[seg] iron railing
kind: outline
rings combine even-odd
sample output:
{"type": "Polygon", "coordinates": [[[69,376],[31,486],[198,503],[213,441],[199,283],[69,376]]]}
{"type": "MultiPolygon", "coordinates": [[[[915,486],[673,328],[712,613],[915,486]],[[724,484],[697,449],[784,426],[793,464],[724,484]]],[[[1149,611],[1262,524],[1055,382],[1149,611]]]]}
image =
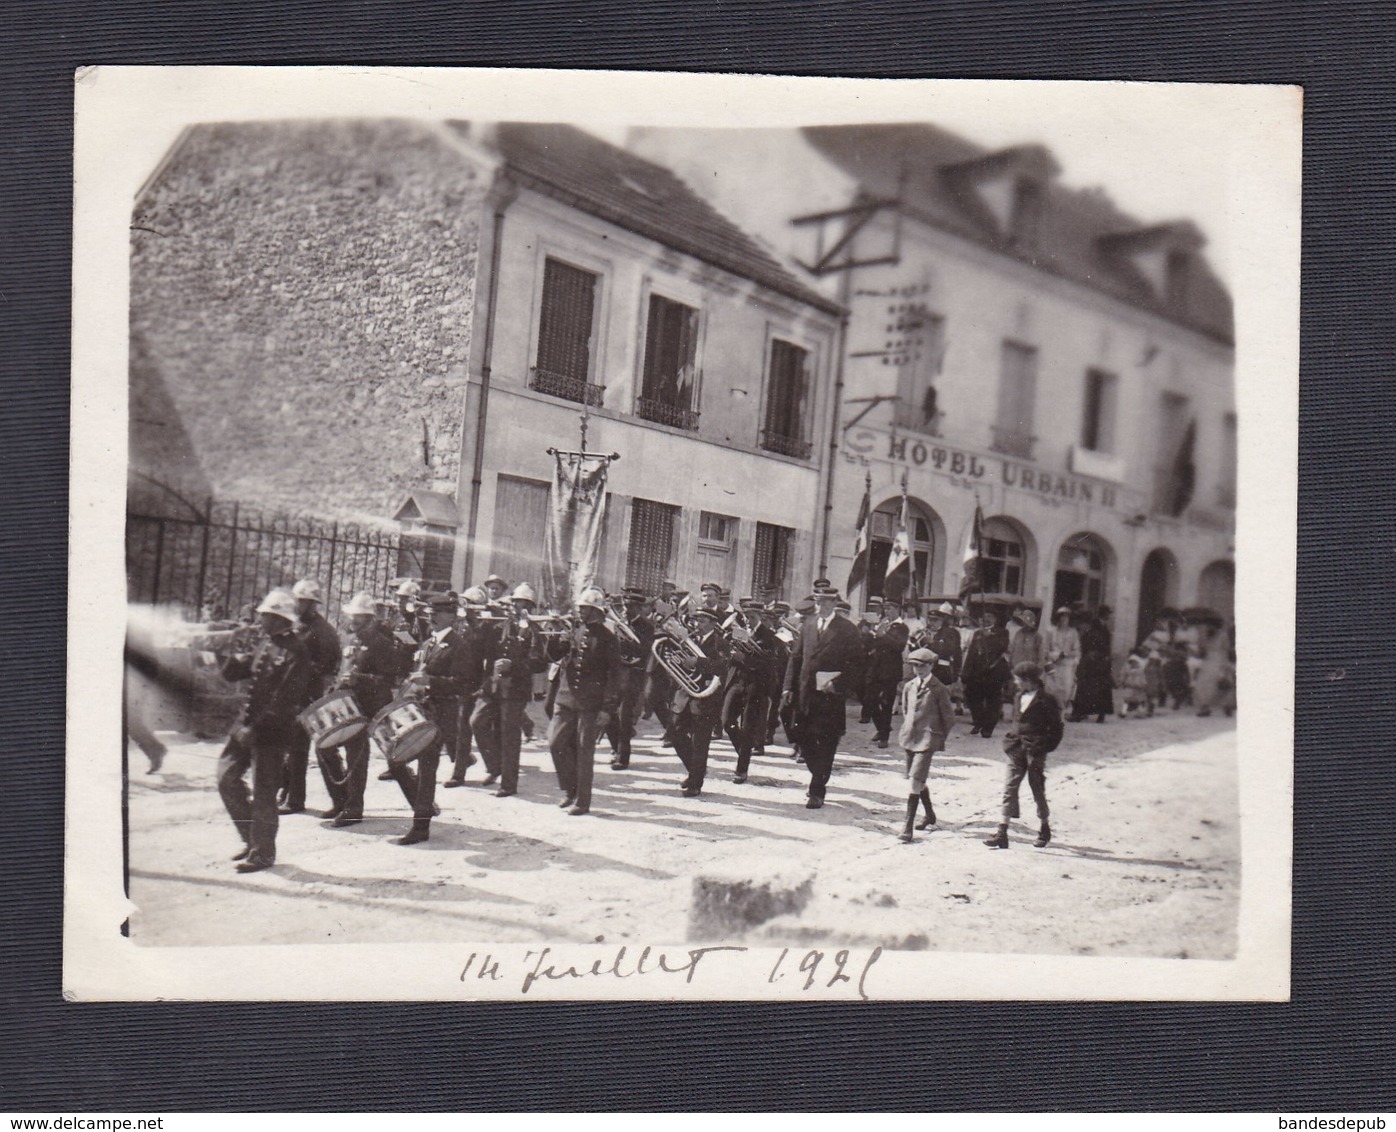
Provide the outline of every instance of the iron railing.
{"type": "Polygon", "coordinates": [[[811,442],[798,437],[789,436],[777,431],[762,429],[760,433],[760,447],[765,450],[803,460],[809,459],[814,448],[811,442]]]}
{"type": "Polygon", "coordinates": [[[673,405],[665,401],[644,397],[638,397],[636,406],[637,413],[641,418],[673,427],[690,431],[697,431],[700,412],[689,408],[673,405]]]}
{"type": "Polygon", "coordinates": [[[529,387],[533,390],[593,407],[601,407],[605,387],[572,377],[532,367],[529,387]]]}

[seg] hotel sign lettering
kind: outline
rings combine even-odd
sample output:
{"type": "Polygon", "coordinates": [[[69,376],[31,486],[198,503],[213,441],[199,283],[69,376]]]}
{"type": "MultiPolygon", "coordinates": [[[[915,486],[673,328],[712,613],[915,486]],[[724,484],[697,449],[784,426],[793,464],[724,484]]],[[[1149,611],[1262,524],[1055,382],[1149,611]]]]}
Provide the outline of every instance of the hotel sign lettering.
{"type": "Polygon", "coordinates": [[[914,437],[856,428],[845,434],[845,446],[859,456],[879,455],[886,460],[928,469],[972,482],[996,483],[1057,498],[1115,508],[1117,501],[1117,490],[1113,485],[1040,469],[986,454],[970,452],[914,437]]]}

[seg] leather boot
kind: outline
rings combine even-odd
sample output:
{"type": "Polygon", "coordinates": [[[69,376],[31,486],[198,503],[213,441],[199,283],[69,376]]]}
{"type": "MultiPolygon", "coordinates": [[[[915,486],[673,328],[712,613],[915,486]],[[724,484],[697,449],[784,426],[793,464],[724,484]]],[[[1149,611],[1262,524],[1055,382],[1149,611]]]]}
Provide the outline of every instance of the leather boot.
{"type": "Polygon", "coordinates": [[[1048,845],[1051,839],[1051,832],[1048,822],[1043,821],[1040,827],[1039,833],[1034,843],[1034,847],[1042,848],[1048,845]]]}
{"type": "Polygon", "coordinates": [[[991,849],[1009,849],[1009,843],[1007,833],[1008,828],[1006,824],[1000,824],[995,835],[990,838],[985,840],[984,844],[991,849]]]}
{"type": "Polygon", "coordinates": [[[908,798],[906,816],[904,827],[898,839],[908,844],[914,840],[913,831],[913,824],[919,805],[919,796],[913,795],[908,798]]]}
{"type": "Polygon", "coordinates": [[[394,843],[400,845],[411,845],[429,841],[429,822],[414,821],[410,830],[400,838],[394,839],[394,843]]]}
{"type": "Polygon", "coordinates": [[[919,830],[932,829],[936,824],[936,815],[930,797],[928,788],[922,790],[918,797],[919,802],[925,807],[926,815],[921,821],[916,823],[915,828],[919,830]]]}

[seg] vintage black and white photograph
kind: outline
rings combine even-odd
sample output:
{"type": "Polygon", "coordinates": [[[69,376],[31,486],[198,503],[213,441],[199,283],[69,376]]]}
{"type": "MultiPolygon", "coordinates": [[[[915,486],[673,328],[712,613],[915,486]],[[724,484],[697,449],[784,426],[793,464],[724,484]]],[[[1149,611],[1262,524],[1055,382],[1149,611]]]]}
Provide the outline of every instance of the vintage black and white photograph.
{"type": "Polygon", "coordinates": [[[72,639],[86,641],[70,707],[67,988],[77,998],[1285,998],[1288,977],[1299,99],[1285,88],[734,79],[711,76],[106,67],[79,77],[72,639]]]}

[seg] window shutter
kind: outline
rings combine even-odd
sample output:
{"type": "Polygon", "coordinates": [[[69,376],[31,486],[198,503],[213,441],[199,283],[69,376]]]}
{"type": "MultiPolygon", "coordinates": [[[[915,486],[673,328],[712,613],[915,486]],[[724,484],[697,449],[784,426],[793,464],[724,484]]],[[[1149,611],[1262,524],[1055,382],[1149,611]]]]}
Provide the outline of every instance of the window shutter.
{"type": "Polygon", "coordinates": [[[650,594],[657,593],[669,572],[672,558],[675,523],[678,511],[677,506],[636,498],[632,504],[630,535],[626,566],[626,584],[638,586],[650,594]]]}

